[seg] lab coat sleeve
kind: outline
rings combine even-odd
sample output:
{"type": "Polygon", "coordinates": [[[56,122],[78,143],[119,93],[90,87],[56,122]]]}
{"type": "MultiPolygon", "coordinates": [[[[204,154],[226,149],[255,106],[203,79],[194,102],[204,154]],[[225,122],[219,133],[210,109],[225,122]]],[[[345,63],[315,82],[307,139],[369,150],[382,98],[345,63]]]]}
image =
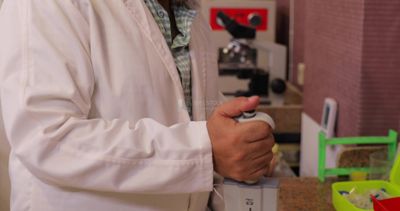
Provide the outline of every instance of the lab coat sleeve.
{"type": "Polygon", "coordinates": [[[6,133],[13,152],[33,175],[43,181],[52,185],[102,191],[140,193],[182,193],[212,191],[213,172],[211,146],[205,121],[184,123],[167,127],[151,119],[143,119],[134,123],[121,120],[88,119],[95,81],[90,61],[89,26],[84,18],[70,1],[62,0],[10,0],[5,2],[0,18],[1,31],[0,46],[1,101],[6,133]]]}

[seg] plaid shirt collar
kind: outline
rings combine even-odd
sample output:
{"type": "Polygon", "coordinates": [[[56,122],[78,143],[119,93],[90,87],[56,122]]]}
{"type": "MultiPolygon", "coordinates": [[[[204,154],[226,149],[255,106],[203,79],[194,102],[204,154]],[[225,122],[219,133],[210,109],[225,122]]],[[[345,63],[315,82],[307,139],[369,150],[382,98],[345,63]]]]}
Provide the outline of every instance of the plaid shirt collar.
{"type": "Polygon", "coordinates": [[[188,46],[190,39],[191,26],[197,14],[197,11],[183,4],[176,4],[174,0],[172,6],[175,17],[175,21],[179,32],[177,36],[172,40],[171,27],[171,23],[167,11],[159,4],[157,0],[144,0],[147,6],[151,12],[163,35],[167,43],[171,49],[188,46]]]}

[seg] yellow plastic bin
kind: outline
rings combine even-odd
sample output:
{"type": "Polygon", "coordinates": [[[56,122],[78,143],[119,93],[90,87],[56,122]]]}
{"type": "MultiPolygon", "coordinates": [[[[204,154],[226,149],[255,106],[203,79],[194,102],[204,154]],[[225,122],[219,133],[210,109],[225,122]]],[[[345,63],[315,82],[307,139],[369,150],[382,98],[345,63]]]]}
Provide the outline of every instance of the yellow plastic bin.
{"type": "MultiPolygon", "coordinates": [[[[345,197],[340,193],[344,192],[342,191],[349,192],[354,188],[358,190],[356,191],[362,192],[366,192],[372,189],[384,189],[389,196],[394,197],[400,197],[400,154],[396,159],[390,173],[390,182],[385,181],[381,180],[359,181],[353,182],[337,182],[332,184],[332,202],[334,206],[337,211],[366,211],[368,210],[359,208],[354,205],[345,197]]],[[[374,209],[371,209],[367,211],[371,211],[374,209]]],[[[400,203],[399,205],[399,211],[400,209],[400,203]]]]}

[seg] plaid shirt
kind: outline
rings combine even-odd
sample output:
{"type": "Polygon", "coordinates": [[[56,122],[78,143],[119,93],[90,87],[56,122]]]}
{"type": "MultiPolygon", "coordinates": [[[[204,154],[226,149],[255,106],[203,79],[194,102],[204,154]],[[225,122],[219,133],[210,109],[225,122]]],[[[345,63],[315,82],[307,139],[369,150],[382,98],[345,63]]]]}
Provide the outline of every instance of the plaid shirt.
{"type": "Polygon", "coordinates": [[[192,117],[192,104],[191,81],[191,60],[189,52],[189,46],[191,25],[196,15],[196,11],[191,9],[184,5],[177,5],[173,0],[173,10],[178,31],[177,36],[172,40],[171,24],[168,13],[158,2],[157,0],[144,0],[147,6],[151,12],[163,35],[170,49],[175,61],[180,77],[182,85],[185,98],[185,103],[187,107],[190,117],[192,117]]]}

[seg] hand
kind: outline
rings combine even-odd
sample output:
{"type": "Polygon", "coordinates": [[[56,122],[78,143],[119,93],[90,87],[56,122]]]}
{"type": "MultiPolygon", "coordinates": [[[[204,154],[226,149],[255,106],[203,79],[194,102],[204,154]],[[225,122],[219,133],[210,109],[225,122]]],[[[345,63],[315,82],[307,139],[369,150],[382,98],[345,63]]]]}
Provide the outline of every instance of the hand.
{"type": "Polygon", "coordinates": [[[208,132],[211,140],[214,165],[214,170],[222,176],[239,181],[253,180],[257,180],[263,175],[267,173],[269,164],[273,158],[272,149],[274,144],[274,140],[271,127],[263,121],[253,121],[240,123],[232,118],[239,115],[245,111],[253,110],[259,105],[259,97],[249,97],[251,98],[240,97],[218,106],[208,120],[207,125],[208,132]]]}
{"type": "Polygon", "coordinates": [[[277,164],[277,155],[274,154],[272,159],[267,167],[267,170],[265,174],[264,175],[265,177],[269,177],[273,176],[274,171],[277,164]]]}

